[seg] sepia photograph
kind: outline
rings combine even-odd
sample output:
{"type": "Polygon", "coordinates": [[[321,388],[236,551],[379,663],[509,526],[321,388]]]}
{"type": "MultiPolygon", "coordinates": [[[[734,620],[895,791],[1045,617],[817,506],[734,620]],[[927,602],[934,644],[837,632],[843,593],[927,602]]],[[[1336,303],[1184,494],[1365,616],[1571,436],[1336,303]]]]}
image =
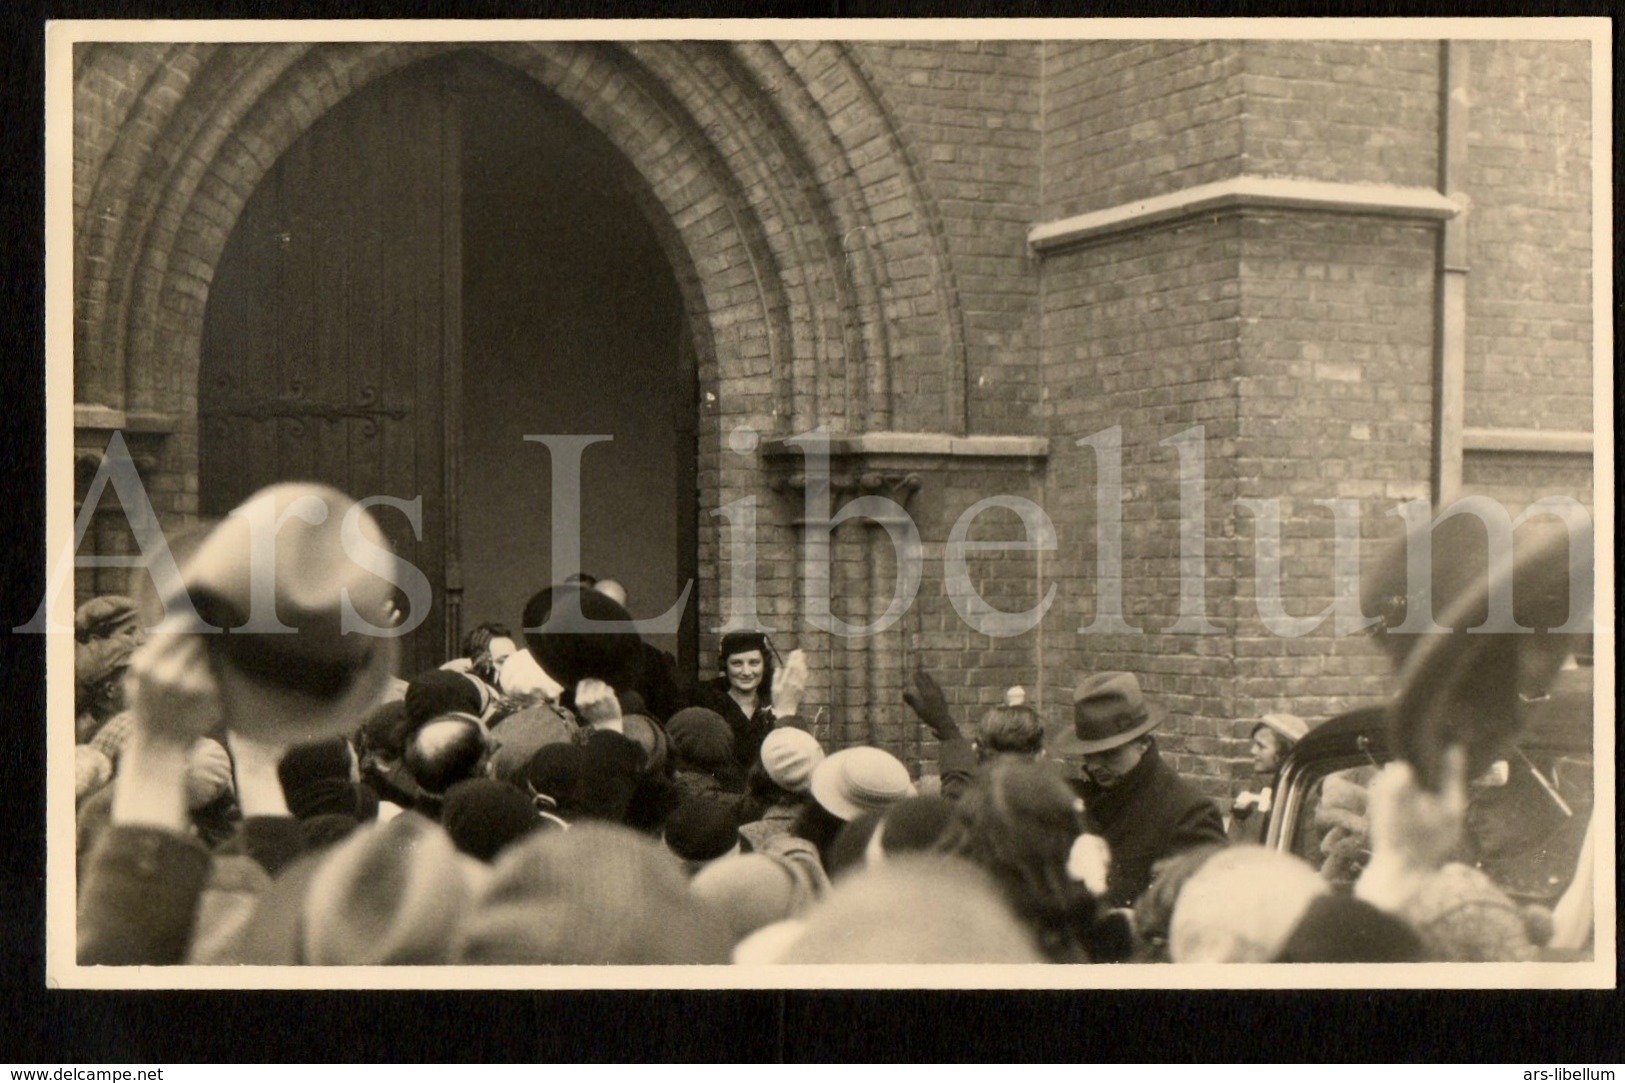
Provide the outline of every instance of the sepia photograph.
{"type": "Polygon", "coordinates": [[[1611,25],[1577,19],[354,22],[53,22],[46,28],[47,576],[30,621],[48,653],[47,980],[62,988],[1613,988],[1616,964],[1611,25]]]}

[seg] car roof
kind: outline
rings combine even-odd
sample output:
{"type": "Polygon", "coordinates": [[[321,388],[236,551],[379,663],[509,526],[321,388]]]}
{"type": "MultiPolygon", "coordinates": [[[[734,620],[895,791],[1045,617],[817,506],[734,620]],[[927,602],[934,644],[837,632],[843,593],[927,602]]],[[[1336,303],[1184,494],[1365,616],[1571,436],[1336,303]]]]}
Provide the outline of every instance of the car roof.
{"type": "Polygon", "coordinates": [[[1360,753],[1368,750],[1379,762],[1387,757],[1387,737],[1386,706],[1380,705],[1359,709],[1336,716],[1316,726],[1300,740],[1290,753],[1294,760],[1320,759],[1360,753]]]}
{"type": "MultiPolygon", "coordinates": [[[[1562,750],[1590,749],[1592,742],[1592,684],[1594,672],[1589,666],[1561,671],[1549,697],[1528,706],[1525,724],[1516,741],[1520,747],[1562,750]]],[[[1369,753],[1379,764],[1391,756],[1386,704],[1354,710],[1334,717],[1311,729],[1292,750],[1291,759],[1301,762],[1369,753]]]]}

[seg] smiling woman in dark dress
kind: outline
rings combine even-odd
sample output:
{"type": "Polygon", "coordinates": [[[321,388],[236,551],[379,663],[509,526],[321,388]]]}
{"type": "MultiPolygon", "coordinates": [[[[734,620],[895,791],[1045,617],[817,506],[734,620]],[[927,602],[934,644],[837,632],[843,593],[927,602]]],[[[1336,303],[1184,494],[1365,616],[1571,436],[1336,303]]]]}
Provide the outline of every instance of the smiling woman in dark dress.
{"type": "Polygon", "coordinates": [[[719,652],[719,677],[702,685],[697,695],[697,704],[717,712],[726,720],[734,735],[734,757],[741,769],[747,769],[758,760],[762,743],[777,721],[772,707],[773,653],[765,634],[754,631],[736,631],[723,635],[719,652]]]}

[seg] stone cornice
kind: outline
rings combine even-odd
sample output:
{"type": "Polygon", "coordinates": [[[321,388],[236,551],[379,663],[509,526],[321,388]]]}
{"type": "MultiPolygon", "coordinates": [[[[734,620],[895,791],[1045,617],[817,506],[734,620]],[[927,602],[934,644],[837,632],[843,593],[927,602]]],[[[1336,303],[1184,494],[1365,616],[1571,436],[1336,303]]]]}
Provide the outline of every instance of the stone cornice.
{"type": "MultiPolygon", "coordinates": [[[[1042,464],[1048,457],[1049,441],[1043,437],[1015,436],[961,436],[943,433],[895,432],[884,431],[859,434],[825,434],[828,473],[823,475],[806,470],[807,453],[801,445],[784,440],[767,440],[761,444],[761,453],[769,472],[769,486],[776,492],[800,502],[810,489],[816,495],[820,487],[827,487],[826,499],[836,505],[854,496],[881,495],[904,508],[925,483],[922,473],[974,460],[1002,461],[1031,467],[1042,464]]],[[[805,526],[813,521],[798,516],[793,522],[805,526]]],[[[885,518],[870,520],[874,525],[883,525],[885,518]]],[[[828,525],[821,518],[816,525],[828,525]]]]}
{"type": "Polygon", "coordinates": [[[98,404],[76,403],[74,407],[74,425],[76,430],[87,431],[123,431],[133,433],[171,434],[179,428],[179,418],[171,414],[152,411],[125,411],[98,404]]]}
{"type": "Polygon", "coordinates": [[[1595,450],[1594,434],[1585,431],[1512,429],[1468,428],[1463,430],[1462,448],[1467,451],[1576,455],[1591,456],[1595,450]]]}
{"type": "Polygon", "coordinates": [[[1449,219],[1464,210],[1461,203],[1431,188],[1324,182],[1293,178],[1244,175],[1036,225],[1028,231],[1028,246],[1038,254],[1086,244],[1131,231],[1208,214],[1243,211],[1297,211],[1396,218],[1434,223],[1449,219]]]}
{"type": "MultiPolygon", "coordinates": [[[[860,434],[832,434],[828,436],[828,452],[832,460],[859,456],[872,459],[878,457],[1017,458],[1043,460],[1048,456],[1049,442],[1045,437],[988,435],[968,436],[924,432],[872,432],[860,434]]],[[[766,460],[800,459],[804,456],[801,447],[783,440],[767,440],[762,443],[762,455],[766,460]]]]}

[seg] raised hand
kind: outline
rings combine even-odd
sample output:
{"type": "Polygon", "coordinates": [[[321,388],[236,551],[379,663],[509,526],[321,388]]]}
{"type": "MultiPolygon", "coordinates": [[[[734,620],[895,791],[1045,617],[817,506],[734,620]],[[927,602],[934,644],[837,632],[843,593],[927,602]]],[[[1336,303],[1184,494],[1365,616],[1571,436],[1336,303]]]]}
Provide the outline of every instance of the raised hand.
{"type": "Polygon", "coordinates": [[[1412,897],[1429,876],[1448,859],[1464,831],[1467,805],[1465,748],[1452,745],[1440,760],[1440,791],[1433,792],[1420,785],[1410,763],[1398,760],[1387,765],[1371,784],[1366,805],[1372,858],[1355,885],[1356,896],[1380,908],[1396,912],[1412,897]]]}
{"type": "Polygon", "coordinates": [[[776,717],[783,718],[797,714],[809,680],[809,666],[805,652],[799,648],[789,652],[784,664],[774,675],[772,690],[772,708],[776,717]]]}
{"type": "Polygon", "coordinates": [[[220,697],[202,636],[168,631],[154,633],[132,656],[127,675],[127,700],[144,736],[150,741],[163,741],[188,750],[197,739],[210,732],[221,719],[222,710],[220,697]]]}
{"type": "Polygon", "coordinates": [[[958,734],[958,728],[953,718],[945,696],[936,681],[922,669],[913,674],[914,690],[904,692],[904,700],[926,726],[940,739],[958,734]]]}
{"type": "Polygon", "coordinates": [[[623,730],[622,707],[613,689],[601,680],[588,678],[578,682],[575,693],[576,712],[589,728],[612,730],[619,733],[623,730]]]}

